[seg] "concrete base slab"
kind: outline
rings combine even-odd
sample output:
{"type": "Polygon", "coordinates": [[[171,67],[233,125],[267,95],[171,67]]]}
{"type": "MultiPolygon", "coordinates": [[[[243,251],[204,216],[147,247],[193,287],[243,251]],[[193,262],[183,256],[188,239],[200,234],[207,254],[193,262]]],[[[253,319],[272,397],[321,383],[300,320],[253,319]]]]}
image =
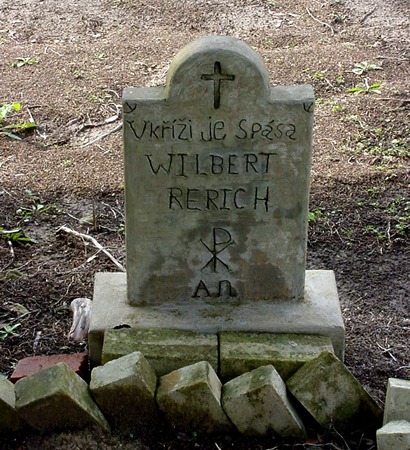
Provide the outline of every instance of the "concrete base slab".
{"type": "Polygon", "coordinates": [[[192,298],[178,302],[166,302],[162,304],[141,306],[130,305],[127,301],[126,273],[97,273],[94,287],[93,310],[89,333],[89,349],[92,366],[100,365],[104,334],[105,330],[122,327],[128,327],[140,329],[173,329],[215,334],[224,331],[263,332],[276,333],[313,334],[330,337],[336,356],[343,360],[345,331],[333,271],[315,270],[306,272],[305,296],[303,301],[296,302],[290,301],[250,301],[245,302],[196,299],[192,298]]]}

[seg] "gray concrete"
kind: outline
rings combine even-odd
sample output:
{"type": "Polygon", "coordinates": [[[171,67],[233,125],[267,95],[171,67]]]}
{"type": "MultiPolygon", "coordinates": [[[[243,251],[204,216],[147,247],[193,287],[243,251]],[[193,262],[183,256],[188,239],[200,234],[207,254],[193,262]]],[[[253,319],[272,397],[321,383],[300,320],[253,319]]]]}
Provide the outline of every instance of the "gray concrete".
{"type": "Polygon", "coordinates": [[[392,421],[383,426],[381,429],[377,430],[376,436],[377,440],[377,450],[410,450],[410,422],[402,420],[398,420],[396,421],[392,421]]]}
{"type": "Polygon", "coordinates": [[[390,378],[388,381],[384,413],[383,424],[386,424],[391,421],[404,420],[410,422],[410,380],[406,380],[394,378],[390,378]]]}
{"type": "Polygon", "coordinates": [[[261,57],[246,44],[231,37],[212,36],[199,39],[181,50],[171,63],[165,87],[126,88],[123,96],[124,130],[128,301],[135,305],[173,304],[179,302],[211,301],[222,305],[246,302],[250,308],[259,301],[303,301],[305,272],[309,184],[311,160],[314,97],[312,86],[269,86],[269,77],[261,57]]]}
{"type": "Polygon", "coordinates": [[[334,427],[340,432],[367,431],[374,432],[381,425],[383,412],[372,397],[368,394],[358,381],[335,355],[325,352],[313,360],[309,361],[286,382],[288,388],[292,394],[323,428],[334,427]]]}
{"type": "Polygon", "coordinates": [[[220,345],[220,379],[225,382],[261,366],[272,365],[281,377],[285,381],[308,361],[314,359],[323,351],[333,352],[333,347],[330,339],[326,336],[287,334],[255,333],[222,332],[219,339],[220,345]]]}
{"type": "Polygon", "coordinates": [[[130,328],[110,330],[105,332],[102,356],[102,364],[112,360],[136,351],[142,352],[144,356],[152,367],[156,372],[159,377],[172,371],[195,363],[201,361],[207,361],[216,371],[218,368],[218,340],[216,335],[196,333],[187,331],[163,329],[147,330],[141,330],[130,328]]]}
{"type": "Polygon", "coordinates": [[[158,412],[155,397],[157,382],[157,378],[154,370],[140,352],[135,352],[93,369],[91,375],[90,388],[93,398],[102,411],[112,427],[129,432],[144,426],[150,428],[159,421],[158,412]]]}
{"type": "Polygon", "coordinates": [[[172,372],[160,378],[160,383],[157,392],[157,403],[167,419],[175,430],[186,432],[200,432],[204,433],[225,432],[231,430],[232,426],[221,406],[221,383],[212,367],[206,362],[200,362],[172,372]]]}
{"type": "Polygon", "coordinates": [[[16,400],[16,408],[20,416],[33,428],[40,431],[54,431],[70,429],[80,429],[89,426],[97,426],[109,431],[109,426],[105,418],[91,397],[87,383],[81,378],[64,363],[59,363],[51,367],[42,370],[30,376],[21,379],[15,384],[16,400]]]}
{"type": "Polygon", "coordinates": [[[302,422],[287,396],[286,386],[276,370],[270,365],[266,365],[244,374],[223,385],[222,398],[222,405],[229,418],[241,434],[261,436],[271,434],[283,437],[301,438],[305,436],[305,430],[302,422]]]}
{"type": "Polygon", "coordinates": [[[93,365],[100,365],[104,333],[105,329],[111,329],[117,326],[125,325],[142,330],[147,329],[168,329],[189,330],[201,333],[217,333],[223,331],[261,332],[280,333],[314,334],[330,337],[336,355],[343,360],[345,331],[333,271],[306,271],[305,300],[302,302],[268,302],[260,301],[255,303],[243,302],[227,302],[223,304],[197,299],[146,306],[132,306],[127,302],[126,275],[122,273],[97,273],[95,281],[93,307],[89,336],[90,357],[93,365]]]}

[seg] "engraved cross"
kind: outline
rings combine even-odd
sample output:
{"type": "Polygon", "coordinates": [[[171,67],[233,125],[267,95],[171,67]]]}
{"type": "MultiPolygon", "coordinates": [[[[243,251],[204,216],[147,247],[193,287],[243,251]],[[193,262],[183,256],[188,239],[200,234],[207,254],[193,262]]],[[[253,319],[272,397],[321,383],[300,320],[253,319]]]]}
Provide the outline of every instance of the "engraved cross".
{"type": "Polygon", "coordinates": [[[204,80],[213,81],[214,85],[214,109],[218,109],[220,105],[220,85],[221,81],[234,81],[235,76],[231,74],[223,74],[221,71],[221,62],[215,62],[214,67],[214,73],[210,74],[202,74],[200,79],[204,80]]]}

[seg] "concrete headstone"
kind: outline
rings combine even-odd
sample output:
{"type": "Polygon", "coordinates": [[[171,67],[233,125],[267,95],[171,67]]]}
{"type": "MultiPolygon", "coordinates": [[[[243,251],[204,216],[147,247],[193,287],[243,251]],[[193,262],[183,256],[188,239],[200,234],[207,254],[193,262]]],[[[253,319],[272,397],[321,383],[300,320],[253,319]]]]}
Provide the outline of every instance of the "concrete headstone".
{"type": "Polygon", "coordinates": [[[331,271],[306,271],[306,247],[314,97],[311,85],[270,86],[268,73],[260,56],[245,43],[230,37],[213,36],[198,39],[181,50],[172,61],[164,87],[126,87],[123,98],[127,273],[100,273],[96,275],[89,342],[92,364],[100,363],[104,330],[126,326],[137,329],[172,329],[214,334],[227,331],[310,334],[330,337],[337,356],[344,358],[344,329],[334,275],[331,271]]]}
{"type": "Polygon", "coordinates": [[[166,87],[142,88],[126,88],[123,96],[124,128],[128,301],[138,305],[191,299],[250,300],[303,299],[304,289],[306,242],[314,96],[311,86],[270,87],[268,73],[259,55],[244,43],[233,38],[215,36],[200,39],[187,46],[174,59],[169,70],[166,87]]]}

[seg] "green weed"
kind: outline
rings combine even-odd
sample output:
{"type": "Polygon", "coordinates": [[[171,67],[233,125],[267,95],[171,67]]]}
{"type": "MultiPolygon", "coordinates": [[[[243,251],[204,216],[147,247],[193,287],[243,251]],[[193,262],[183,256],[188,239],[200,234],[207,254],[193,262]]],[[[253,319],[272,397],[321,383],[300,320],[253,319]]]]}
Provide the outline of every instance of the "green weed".
{"type": "Polygon", "coordinates": [[[19,57],[12,63],[12,67],[14,68],[18,68],[22,67],[26,65],[32,65],[40,63],[38,58],[26,57],[19,57]]]}
{"type": "Polygon", "coordinates": [[[0,107],[0,134],[5,135],[9,137],[18,140],[22,139],[17,135],[13,133],[17,132],[35,128],[38,126],[34,122],[28,121],[19,121],[10,123],[6,125],[2,123],[5,119],[9,119],[11,114],[20,112],[21,108],[21,104],[17,102],[9,103],[3,102],[0,107]]]}
{"type": "Polygon", "coordinates": [[[377,82],[373,84],[369,85],[368,81],[366,78],[365,81],[360,83],[354,87],[347,90],[348,93],[359,94],[365,94],[370,93],[381,94],[381,92],[380,88],[382,87],[382,83],[381,82],[377,82]]]}
{"type": "Polygon", "coordinates": [[[0,227],[0,236],[7,241],[12,243],[15,244],[32,244],[36,242],[36,241],[26,236],[24,232],[21,228],[18,228],[10,230],[5,230],[4,228],[0,227]]]}
{"type": "Polygon", "coordinates": [[[33,220],[42,215],[47,215],[51,212],[56,210],[55,206],[51,204],[47,205],[42,203],[39,197],[34,194],[29,190],[25,191],[29,198],[31,203],[29,206],[19,207],[16,211],[16,215],[25,222],[29,222],[33,220]]]}
{"type": "Polygon", "coordinates": [[[358,75],[361,75],[369,71],[374,70],[382,70],[382,67],[374,64],[370,64],[366,62],[363,62],[359,63],[355,63],[352,72],[358,75]]]}
{"type": "Polygon", "coordinates": [[[17,324],[7,325],[3,325],[0,329],[0,339],[4,340],[10,337],[15,336],[19,336],[19,333],[17,333],[16,334],[15,329],[22,325],[19,323],[15,323],[17,324]]]}

